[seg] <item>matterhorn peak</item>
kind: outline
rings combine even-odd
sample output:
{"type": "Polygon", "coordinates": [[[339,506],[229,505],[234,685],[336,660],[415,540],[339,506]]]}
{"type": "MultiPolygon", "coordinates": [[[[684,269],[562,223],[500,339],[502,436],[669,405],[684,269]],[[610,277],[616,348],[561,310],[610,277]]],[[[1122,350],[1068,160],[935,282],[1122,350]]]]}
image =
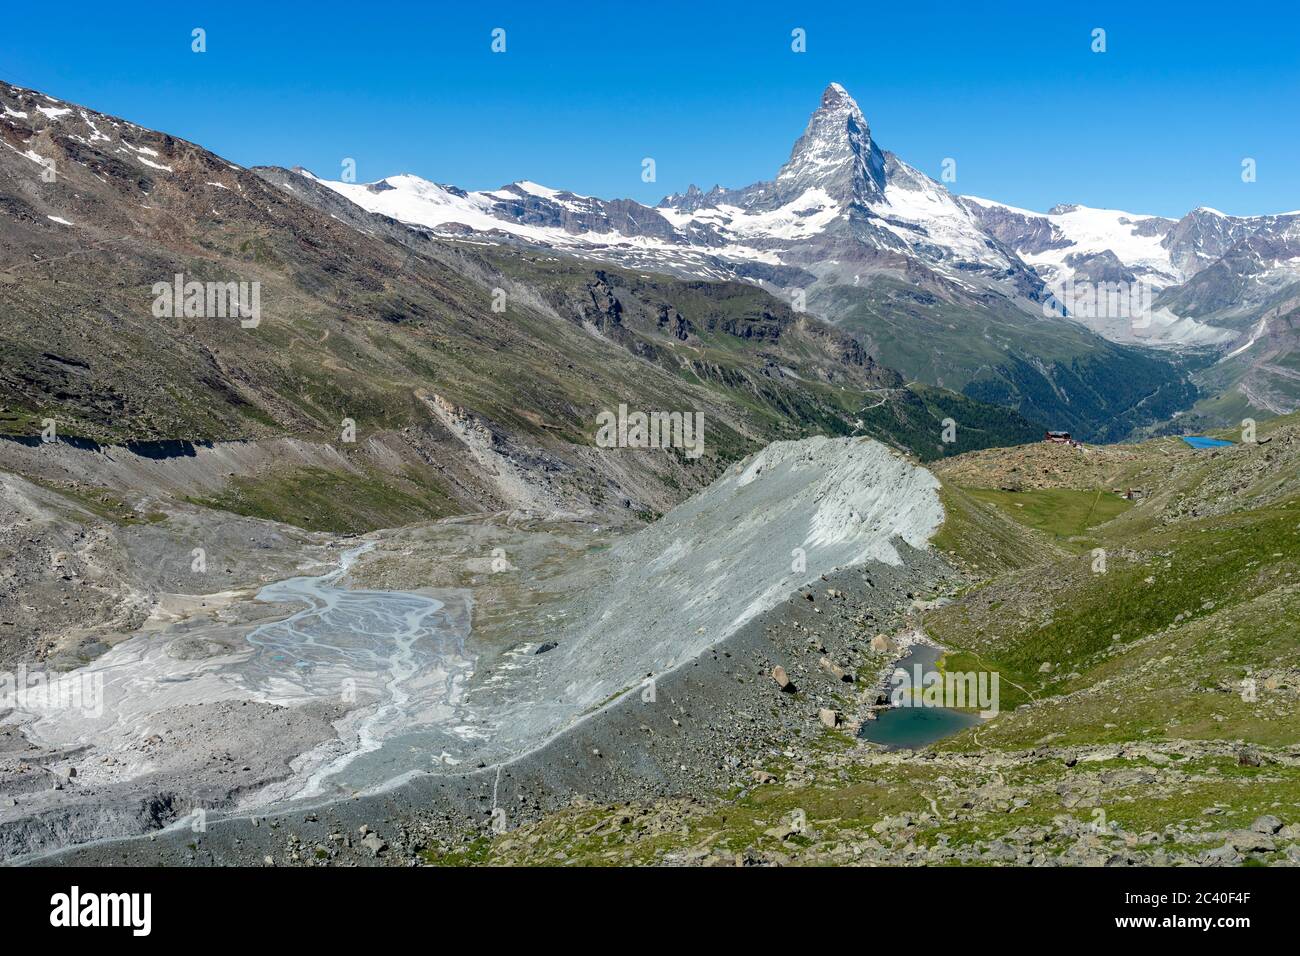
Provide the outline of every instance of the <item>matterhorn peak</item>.
{"type": "Polygon", "coordinates": [[[820,106],[812,113],[804,133],[794,145],[790,158],[778,173],[777,184],[782,194],[792,198],[808,188],[821,188],[842,201],[869,202],[880,198],[884,188],[884,158],[872,140],[868,124],[857,103],[841,84],[832,81],[823,92],[820,106]]]}
{"type": "Polygon", "coordinates": [[[823,92],[822,97],[822,106],[825,107],[829,104],[847,100],[856,110],[857,104],[848,93],[845,87],[837,82],[830,82],[823,92]]]}

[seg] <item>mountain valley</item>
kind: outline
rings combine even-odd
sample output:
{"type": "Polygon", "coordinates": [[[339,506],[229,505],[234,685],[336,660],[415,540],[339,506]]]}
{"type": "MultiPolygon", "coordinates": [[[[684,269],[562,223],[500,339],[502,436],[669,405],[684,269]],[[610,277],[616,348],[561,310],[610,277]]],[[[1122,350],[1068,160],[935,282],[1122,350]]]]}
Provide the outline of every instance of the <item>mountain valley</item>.
{"type": "Polygon", "coordinates": [[[671,194],[654,207],[575,194],[525,180],[477,192],[400,173],[368,184],[326,180],[301,167],[236,165],[197,144],[29,89],[0,85],[0,862],[46,865],[1291,865],[1300,863],[1300,666],[1294,639],[1300,584],[1300,375],[1296,347],[1300,213],[1242,217],[1199,208],[1178,219],[1063,204],[1044,214],[959,194],[879,146],[854,98],[832,82],[772,181],[671,194]],[[879,741],[880,721],[910,705],[889,693],[900,665],[921,650],[939,674],[996,677],[994,707],[944,704],[963,720],[908,746],[879,741]],[[1096,314],[1096,291],[1120,290],[1121,313],[1096,314]]]}

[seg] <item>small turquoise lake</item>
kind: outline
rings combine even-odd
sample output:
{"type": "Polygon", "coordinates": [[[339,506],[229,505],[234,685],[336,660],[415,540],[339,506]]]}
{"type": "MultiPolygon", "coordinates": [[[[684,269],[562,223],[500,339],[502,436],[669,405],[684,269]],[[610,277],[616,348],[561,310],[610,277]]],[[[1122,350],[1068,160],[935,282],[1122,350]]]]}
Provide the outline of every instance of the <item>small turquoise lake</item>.
{"type": "Polygon", "coordinates": [[[1202,436],[1182,436],[1182,440],[1194,448],[1200,449],[1209,448],[1231,446],[1234,442],[1202,436]]]}
{"type": "MultiPolygon", "coordinates": [[[[879,713],[877,719],[864,722],[859,731],[859,737],[892,749],[918,749],[982,722],[979,717],[970,712],[942,707],[903,706],[890,708],[879,713]]],[[[935,665],[941,653],[937,647],[917,643],[895,666],[911,672],[914,665],[921,665],[925,674],[936,670],[935,665]]]]}

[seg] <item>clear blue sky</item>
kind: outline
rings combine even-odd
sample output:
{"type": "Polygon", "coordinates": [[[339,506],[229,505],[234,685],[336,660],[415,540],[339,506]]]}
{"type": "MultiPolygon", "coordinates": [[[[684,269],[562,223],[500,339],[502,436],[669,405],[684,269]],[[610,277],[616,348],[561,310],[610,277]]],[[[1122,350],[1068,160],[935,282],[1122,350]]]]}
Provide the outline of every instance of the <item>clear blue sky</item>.
{"type": "Polygon", "coordinates": [[[860,103],[878,142],[937,179],[945,156],[957,159],[955,190],[1037,209],[1070,201],[1176,216],[1200,204],[1243,215],[1300,208],[1300,14],[1293,3],[1076,4],[1074,13],[1056,3],[984,4],[903,3],[639,2],[568,4],[475,2],[163,3],[70,3],[9,11],[0,41],[0,78],[199,142],[239,164],[303,165],[337,179],[343,157],[354,157],[362,182],[405,171],[468,188],[492,188],[522,178],[583,193],[652,202],[689,184],[738,186],[774,175],[829,80],[842,82],[860,103]],[[206,28],[208,52],[192,54],[190,30],[206,28]],[[1090,52],[1092,28],[1107,30],[1107,53],[1090,52]],[[489,51],[493,27],[506,29],[507,53],[489,51]],[[807,30],[807,53],[790,52],[790,31],[807,30]],[[657,183],[641,182],[641,159],[656,159],[657,183]],[[1242,158],[1257,160],[1257,182],[1241,182],[1242,158]]]}

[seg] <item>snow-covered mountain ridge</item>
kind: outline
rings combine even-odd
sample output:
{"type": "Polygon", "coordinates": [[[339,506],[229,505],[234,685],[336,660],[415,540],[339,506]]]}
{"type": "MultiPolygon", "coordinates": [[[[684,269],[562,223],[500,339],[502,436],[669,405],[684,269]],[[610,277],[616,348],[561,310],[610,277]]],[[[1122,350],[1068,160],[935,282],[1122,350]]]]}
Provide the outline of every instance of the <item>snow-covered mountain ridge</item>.
{"type": "Polygon", "coordinates": [[[1258,271],[1297,275],[1295,241],[1300,213],[1235,218],[1202,206],[1178,220],[1068,204],[1040,213],[973,196],[954,196],[943,185],[878,146],[857,103],[840,84],[831,83],[775,179],[736,189],[694,187],[665,198],[654,209],[627,199],[605,200],[521,180],[494,190],[471,192],[404,173],[367,184],[319,180],[361,207],[415,227],[453,236],[539,245],[639,267],[705,278],[743,278],[787,294],[820,282],[859,285],[883,274],[925,287],[941,296],[1001,297],[1027,311],[1062,312],[1114,341],[1162,345],[1225,345],[1241,337],[1240,329],[1217,327],[1152,301],[1163,291],[1182,284],[1247,240],[1265,238],[1278,247],[1257,262],[1258,271]],[[1076,287],[1107,288],[1135,289],[1130,304],[1142,304],[1141,315],[1128,305],[1115,316],[1082,306],[1076,287]]]}

